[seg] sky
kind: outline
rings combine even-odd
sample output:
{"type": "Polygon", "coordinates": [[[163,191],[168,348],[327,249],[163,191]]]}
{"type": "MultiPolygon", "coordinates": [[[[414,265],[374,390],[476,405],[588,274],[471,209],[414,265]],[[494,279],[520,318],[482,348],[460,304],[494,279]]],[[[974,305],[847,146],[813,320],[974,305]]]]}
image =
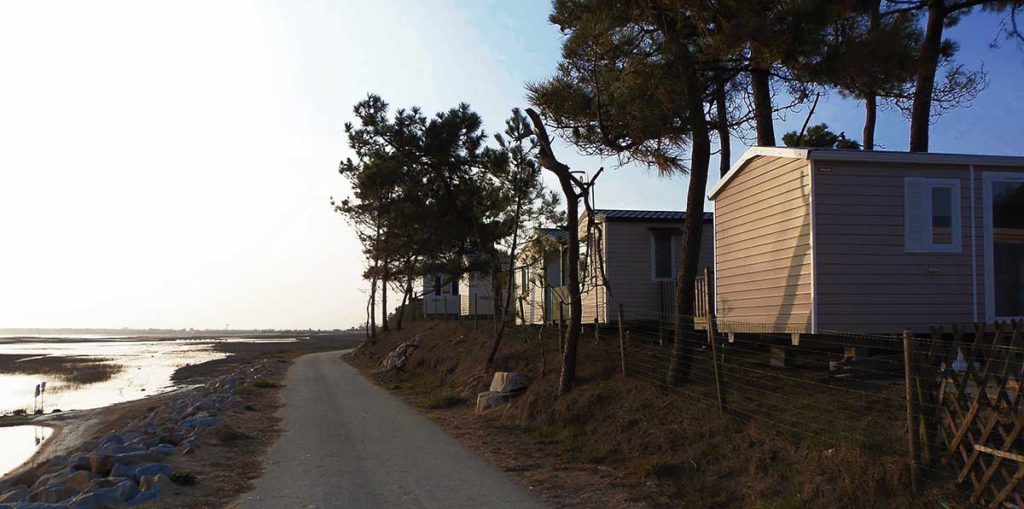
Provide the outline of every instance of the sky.
{"type": "MultiPolygon", "coordinates": [[[[420,106],[430,114],[467,102],[483,117],[488,132],[500,131],[511,107],[527,107],[523,84],[551,76],[558,59],[561,35],[547,20],[549,1],[211,1],[0,2],[0,327],[346,328],[364,320],[366,284],[359,278],[364,265],[355,234],[330,207],[330,198],[350,193],[336,169],[339,161],[351,155],[344,136],[344,123],[352,120],[352,106],[373,91],[396,107],[420,106]]],[[[992,49],[999,17],[976,14],[946,34],[961,43],[960,61],[988,71],[991,85],[971,107],[949,113],[933,125],[931,151],[1023,155],[1021,121],[1024,117],[1024,53],[1010,41],[992,49]]],[[[591,172],[605,166],[596,191],[599,208],[683,209],[687,177],[660,178],[652,171],[579,155],[562,142],[558,154],[575,169],[591,172]]],[[[856,103],[832,96],[822,99],[813,119],[859,140],[863,111],[856,103]]],[[[888,150],[906,150],[909,124],[897,111],[882,112],[876,139],[888,150]]],[[[806,111],[796,111],[776,123],[776,134],[800,128],[806,111]]],[[[734,159],[750,141],[733,139],[734,159]]]]}

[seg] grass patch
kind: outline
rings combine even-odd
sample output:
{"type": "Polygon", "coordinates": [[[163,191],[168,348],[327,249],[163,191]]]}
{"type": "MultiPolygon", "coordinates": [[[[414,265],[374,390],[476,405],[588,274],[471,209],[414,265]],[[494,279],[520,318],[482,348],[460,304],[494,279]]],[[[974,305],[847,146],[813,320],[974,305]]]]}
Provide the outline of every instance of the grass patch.
{"type": "Polygon", "coordinates": [[[579,449],[581,436],[578,428],[574,426],[545,426],[532,429],[529,434],[539,442],[550,445],[558,445],[565,452],[572,452],[579,449]]]}
{"type": "Polygon", "coordinates": [[[176,472],[171,474],[169,478],[173,483],[182,486],[191,486],[197,484],[198,480],[196,476],[191,472],[176,472]]]}
{"type": "Polygon", "coordinates": [[[429,394],[445,388],[444,382],[440,377],[432,375],[426,375],[409,380],[403,387],[406,390],[418,395],[429,394]]]}
{"type": "Polygon", "coordinates": [[[654,479],[659,480],[664,480],[679,475],[682,471],[682,467],[677,463],[663,457],[651,457],[642,459],[629,463],[625,468],[626,472],[641,479],[648,480],[654,479]]]}
{"type": "Polygon", "coordinates": [[[253,381],[252,386],[258,388],[275,388],[280,387],[280,384],[272,381],[265,378],[259,378],[253,381]]]}
{"type": "Polygon", "coordinates": [[[450,388],[445,388],[440,393],[427,397],[421,404],[424,408],[431,409],[442,409],[455,407],[466,403],[466,398],[460,395],[450,388]]]}

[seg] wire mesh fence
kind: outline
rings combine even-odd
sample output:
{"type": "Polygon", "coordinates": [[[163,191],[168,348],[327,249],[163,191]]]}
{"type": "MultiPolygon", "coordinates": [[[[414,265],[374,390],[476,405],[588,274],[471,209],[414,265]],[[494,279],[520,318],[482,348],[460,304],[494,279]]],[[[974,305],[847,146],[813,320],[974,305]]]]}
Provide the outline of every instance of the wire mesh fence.
{"type": "MultiPolygon", "coordinates": [[[[662,312],[622,306],[621,321],[613,326],[624,376],[648,381],[698,403],[717,407],[730,418],[754,421],[795,438],[827,445],[849,443],[874,451],[905,455],[915,485],[920,473],[929,478],[952,479],[969,490],[971,501],[995,508],[1009,501],[1024,508],[1024,453],[1024,393],[1019,389],[1024,378],[1024,323],[1016,322],[932,330],[931,336],[859,334],[831,330],[797,338],[791,333],[718,334],[716,317],[705,314],[703,331],[685,327],[675,333],[675,318],[662,312]]],[[[682,324],[693,324],[696,317],[683,317],[682,324]]]]}

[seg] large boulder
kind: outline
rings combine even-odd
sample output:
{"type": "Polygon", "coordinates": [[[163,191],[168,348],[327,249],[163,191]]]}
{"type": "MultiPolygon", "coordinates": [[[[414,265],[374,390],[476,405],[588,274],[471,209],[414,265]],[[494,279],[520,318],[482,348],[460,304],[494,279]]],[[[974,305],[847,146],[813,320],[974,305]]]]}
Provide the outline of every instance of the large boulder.
{"type": "Polygon", "coordinates": [[[482,413],[491,408],[505,403],[509,399],[509,395],[498,392],[488,391],[478,394],[476,406],[476,413],[482,413]]]}
{"type": "Polygon", "coordinates": [[[115,464],[113,456],[105,453],[95,452],[89,456],[90,465],[90,469],[94,474],[101,475],[107,475],[115,464]]]}
{"type": "Polygon", "coordinates": [[[51,485],[49,486],[33,490],[28,496],[28,501],[31,502],[53,504],[62,502],[79,494],[81,491],[67,486],[59,485],[51,485]]]}
{"type": "Polygon", "coordinates": [[[420,345],[420,335],[418,334],[411,339],[402,343],[386,356],[381,365],[381,371],[388,371],[402,369],[405,365],[412,353],[420,345]]]}
{"type": "Polygon", "coordinates": [[[175,486],[168,476],[161,474],[141,477],[139,483],[139,489],[144,492],[158,489],[163,493],[169,493],[175,486]]]}
{"type": "Polygon", "coordinates": [[[109,473],[110,477],[115,478],[133,478],[135,473],[135,468],[121,463],[116,463],[109,473]]]}
{"type": "Polygon", "coordinates": [[[41,488],[51,486],[64,486],[66,481],[73,472],[73,470],[62,468],[61,470],[48,474],[39,477],[32,486],[33,489],[41,488]]]}
{"type": "Polygon", "coordinates": [[[14,503],[23,501],[28,497],[29,491],[27,487],[23,486],[18,486],[9,489],[1,494],[0,495],[0,503],[14,503]]]}
{"type": "Polygon", "coordinates": [[[96,475],[89,471],[85,470],[79,470],[69,476],[65,482],[67,486],[80,490],[86,490],[90,485],[92,481],[96,476],[96,475]]]}
{"type": "Polygon", "coordinates": [[[134,476],[135,478],[140,479],[145,476],[152,476],[160,474],[170,477],[172,473],[172,469],[169,465],[161,463],[151,463],[139,467],[135,469],[134,476]]]}
{"type": "Polygon", "coordinates": [[[525,376],[519,373],[513,372],[496,372],[492,380],[490,387],[490,392],[495,392],[505,394],[517,394],[527,389],[529,385],[529,379],[525,376]]]}

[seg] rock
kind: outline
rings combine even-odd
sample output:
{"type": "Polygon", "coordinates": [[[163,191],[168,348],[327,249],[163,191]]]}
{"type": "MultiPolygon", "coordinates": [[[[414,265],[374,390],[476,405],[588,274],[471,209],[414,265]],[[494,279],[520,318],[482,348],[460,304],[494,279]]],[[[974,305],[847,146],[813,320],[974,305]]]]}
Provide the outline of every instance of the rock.
{"type": "Polygon", "coordinates": [[[96,452],[90,455],[89,459],[90,463],[90,470],[97,475],[107,475],[114,465],[114,457],[108,454],[96,452]]]}
{"type": "Polygon", "coordinates": [[[414,350],[419,346],[420,340],[420,335],[416,334],[411,340],[402,343],[387,355],[381,365],[381,371],[387,371],[401,369],[406,363],[414,350]]]}
{"type": "Polygon", "coordinates": [[[63,486],[66,481],[72,473],[72,469],[61,469],[59,471],[45,475],[39,477],[32,486],[33,490],[50,486],[63,486]]]}
{"type": "Polygon", "coordinates": [[[127,503],[129,507],[133,507],[159,500],[161,496],[161,490],[159,488],[148,491],[140,492],[138,496],[131,500],[127,503]]]}
{"type": "Polygon", "coordinates": [[[83,454],[74,457],[71,463],[71,467],[77,470],[91,470],[90,460],[90,456],[83,454]]]}
{"type": "Polygon", "coordinates": [[[80,490],[86,490],[90,485],[95,476],[92,472],[85,470],[80,470],[72,474],[67,478],[66,483],[67,486],[80,490]]]}
{"type": "Polygon", "coordinates": [[[72,462],[70,457],[66,455],[57,455],[52,457],[48,460],[48,464],[53,465],[67,466],[72,462]]]}
{"type": "Polygon", "coordinates": [[[136,497],[140,491],[138,485],[133,480],[127,479],[112,488],[113,492],[122,500],[130,500],[136,497]]]}
{"type": "Polygon", "coordinates": [[[179,427],[182,428],[211,427],[214,426],[218,423],[218,419],[214,417],[204,417],[202,418],[193,418],[184,420],[179,423],[179,427]]]}
{"type": "Polygon", "coordinates": [[[521,374],[513,372],[496,372],[492,380],[490,387],[490,392],[496,392],[506,394],[515,394],[524,391],[529,386],[529,381],[527,377],[521,374]]]}
{"type": "Polygon", "coordinates": [[[153,447],[148,450],[149,453],[155,455],[163,455],[165,456],[172,455],[178,452],[174,445],[167,444],[160,444],[154,447],[153,447]]]}
{"type": "Polygon", "coordinates": [[[125,499],[120,498],[113,488],[105,488],[78,496],[70,502],[69,507],[75,509],[121,509],[129,506],[125,499]]]}
{"type": "Polygon", "coordinates": [[[133,465],[152,462],[156,460],[155,454],[153,454],[146,450],[141,451],[115,455],[114,459],[116,463],[128,465],[133,465]]]}
{"type": "Polygon", "coordinates": [[[95,479],[90,483],[89,490],[95,490],[114,487],[126,481],[132,481],[132,478],[120,477],[109,477],[105,478],[101,478],[95,479]]]}
{"type": "Polygon", "coordinates": [[[172,473],[172,469],[169,465],[161,463],[153,463],[141,466],[135,469],[134,476],[136,478],[141,478],[145,476],[152,476],[160,474],[170,477],[172,473]]]}
{"type": "Polygon", "coordinates": [[[11,503],[24,501],[28,497],[29,491],[27,487],[23,486],[19,486],[8,490],[0,495],[0,503],[11,503]]]}
{"type": "Polygon", "coordinates": [[[478,394],[476,408],[476,413],[481,413],[490,408],[503,404],[508,400],[509,395],[497,392],[488,391],[478,394]]]}
{"type": "Polygon", "coordinates": [[[41,488],[32,491],[28,496],[28,501],[41,503],[54,504],[62,502],[79,494],[81,491],[67,486],[57,485],[53,485],[41,488]]]}
{"type": "Polygon", "coordinates": [[[111,434],[101,440],[100,444],[100,448],[109,445],[123,445],[126,441],[124,437],[120,435],[116,434],[111,434]]]}
{"type": "Polygon", "coordinates": [[[126,445],[113,445],[115,446],[101,447],[102,452],[116,456],[120,455],[147,451],[146,447],[126,445]]]}
{"type": "Polygon", "coordinates": [[[135,469],[134,468],[121,463],[116,463],[110,472],[110,477],[119,478],[134,478],[135,469]]]}
{"type": "Polygon", "coordinates": [[[139,489],[144,492],[149,491],[155,488],[159,488],[162,492],[167,493],[171,491],[175,486],[168,476],[160,474],[141,477],[139,483],[139,489]]]}
{"type": "Polygon", "coordinates": [[[58,408],[51,410],[52,415],[53,414],[62,413],[62,410],[58,408]]]}

